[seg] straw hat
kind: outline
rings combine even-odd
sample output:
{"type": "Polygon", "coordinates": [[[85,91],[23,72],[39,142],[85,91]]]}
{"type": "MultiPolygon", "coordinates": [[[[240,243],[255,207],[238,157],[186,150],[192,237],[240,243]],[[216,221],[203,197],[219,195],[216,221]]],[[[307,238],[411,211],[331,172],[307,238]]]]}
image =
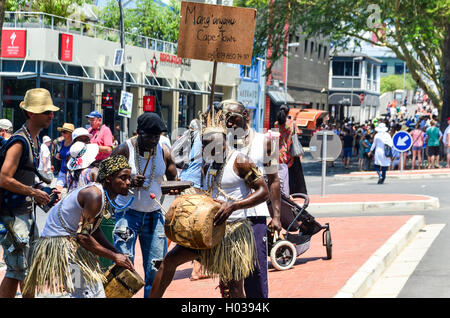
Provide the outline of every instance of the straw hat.
{"type": "Polygon", "coordinates": [[[61,132],[62,131],[67,131],[71,133],[73,132],[75,128],[73,124],[69,123],[64,123],[62,127],[58,127],[57,130],[61,132]]]}
{"type": "Polygon", "coordinates": [[[48,111],[58,111],[59,107],[54,106],[51,96],[48,90],[41,88],[34,88],[36,89],[31,89],[26,92],[24,99],[20,104],[20,108],[26,111],[39,114],[48,111]]]}
{"type": "Polygon", "coordinates": [[[387,132],[388,130],[388,129],[385,124],[386,123],[382,123],[378,124],[376,128],[374,129],[378,132],[387,132]]]}
{"type": "Polygon", "coordinates": [[[70,158],[67,164],[68,169],[72,171],[75,170],[84,169],[90,166],[94,162],[97,155],[99,151],[99,146],[96,144],[86,144],[82,142],[76,142],[71,146],[70,151],[70,158]]]}

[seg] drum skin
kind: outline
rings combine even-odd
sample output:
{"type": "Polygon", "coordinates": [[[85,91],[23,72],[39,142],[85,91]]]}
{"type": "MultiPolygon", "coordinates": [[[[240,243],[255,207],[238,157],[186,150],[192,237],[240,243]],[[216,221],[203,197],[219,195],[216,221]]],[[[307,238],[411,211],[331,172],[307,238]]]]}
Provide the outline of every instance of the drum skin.
{"type": "Polygon", "coordinates": [[[194,249],[209,249],[217,245],[223,237],[225,232],[225,222],[215,227],[213,225],[214,218],[221,206],[220,202],[215,201],[209,196],[201,194],[190,194],[177,197],[172,203],[166,214],[164,227],[167,238],[182,246],[194,249]]]}

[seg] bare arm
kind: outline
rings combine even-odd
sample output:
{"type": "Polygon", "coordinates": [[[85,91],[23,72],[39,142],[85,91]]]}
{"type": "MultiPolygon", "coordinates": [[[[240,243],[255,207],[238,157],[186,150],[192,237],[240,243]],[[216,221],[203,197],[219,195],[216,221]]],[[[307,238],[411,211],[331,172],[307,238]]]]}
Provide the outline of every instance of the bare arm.
{"type": "Polygon", "coordinates": [[[176,180],[177,176],[177,169],[175,163],[172,158],[170,149],[166,146],[168,145],[163,144],[162,146],[164,159],[165,161],[166,167],[166,171],[165,173],[167,180],[176,180]]]}
{"type": "Polygon", "coordinates": [[[103,233],[99,233],[100,229],[98,229],[91,235],[89,234],[90,230],[89,229],[93,227],[97,220],[97,216],[102,207],[102,194],[100,190],[95,187],[89,187],[80,191],[78,197],[78,201],[83,209],[80,220],[81,228],[78,229],[77,240],[80,245],[87,250],[97,255],[113,260],[118,265],[133,270],[135,270],[130,260],[124,255],[119,253],[109,242],[107,244],[103,233]]]}
{"type": "Polygon", "coordinates": [[[43,205],[47,205],[50,201],[50,196],[45,192],[35,188],[29,185],[26,185],[16,180],[14,176],[18,168],[20,160],[23,150],[23,146],[19,141],[13,145],[7,150],[5,159],[2,167],[0,173],[0,188],[4,189],[17,194],[26,196],[30,196],[34,198],[38,204],[43,205]]]}

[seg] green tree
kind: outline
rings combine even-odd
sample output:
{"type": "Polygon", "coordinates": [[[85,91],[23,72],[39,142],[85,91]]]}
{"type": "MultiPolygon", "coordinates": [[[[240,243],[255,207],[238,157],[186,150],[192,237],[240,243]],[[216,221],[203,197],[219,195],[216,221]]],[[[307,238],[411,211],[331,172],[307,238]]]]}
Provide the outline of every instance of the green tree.
{"type": "Polygon", "coordinates": [[[403,75],[397,75],[393,74],[393,75],[386,76],[381,78],[380,81],[380,93],[382,94],[386,92],[389,92],[394,91],[398,89],[403,89],[404,86],[406,90],[415,90],[417,87],[417,85],[410,74],[406,74],[405,77],[405,85],[403,85],[403,75]]]}
{"type": "MultiPolygon", "coordinates": [[[[179,22],[179,18],[181,5],[179,1],[172,0],[169,6],[163,6],[156,3],[152,0],[138,0],[136,3],[136,8],[124,8],[124,28],[126,32],[131,32],[137,34],[171,42],[177,42],[178,38],[179,22]]],[[[105,26],[116,29],[120,22],[119,8],[116,0],[111,0],[99,11],[99,16],[105,26]]]]}
{"type": "Polygon", "coordinates": [[[336,0],[332,1],[314,0],[236,0],[237,5],[254,7],[258,9],[258,15],[254,49],[254,55],[262,55],[270,46],[272,63],[285,54],[287,36],[301,30],[306,37],[317,36],[327,36],[332,44],[337,48],[347,48],[354,41],[357,46],[364,42],[391,49],[397,57],[405,61],[412,77],[419,87],[423,89],[430,97],[434,105],[441,107],[445,103],[444,109],[450,109],[448,89],[450,89],[450,69],[449,30],[450,2],[446,0],[374,0],[369,2],[361,0],[336,0]],[[372,38],[372,34],[377,34],[376,38],[372,38]]]}

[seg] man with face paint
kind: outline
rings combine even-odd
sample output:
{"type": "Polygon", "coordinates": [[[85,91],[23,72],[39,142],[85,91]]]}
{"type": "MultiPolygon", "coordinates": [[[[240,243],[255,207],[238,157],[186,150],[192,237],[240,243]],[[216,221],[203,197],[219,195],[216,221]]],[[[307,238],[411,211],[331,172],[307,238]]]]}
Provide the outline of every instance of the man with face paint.
{"type": "Polygon", "coordinates": [[[215,226],[226,222],[225,234],[220,243],[211,249],[205,250],[196,250],[177,245],[166,255],[156,276],[150,297],[154,298],[161,297],[171,282],[178,266],[190,261],[198,259],[205,270],[207,274],[218,275],[220,279],[222,295],[227,298],[245,298],[243,287],[244,279],[255,269],[256,257],[255,244],[251,228],[247,218],[256,205],[260,204],[267,200],[269,196],[267,185],[253,162],[245,155],[228,147],[224,128],[214,127],[207,127],[203,133],[202,138],[203,157],[206,163],[204,188],[210,196],[222,204],[220,209],[216,213],[213,221],[215,226]],[[227,290],[222,290],[225,285],[227,290]]]}
{"type": "Polygon", "coordinates": [[[249,114],[245,107],[241,102],[234,100],[226,100],[222,102],[228,134],[228,141],[231,146],[248,156],[256,165],[259,169],[266,176],[269,189],[271,203],[273,207],[272,211],[273,215],[270,215],[267,203],[262,203],[254,208],[254,214],[247,216],[251,224],[257,248],[258,258],[258,265],[253,273],[245,279],[245,287],[246,297],[251,298],[268,298],[267,255],[268,255],[267,246],[267,227],[266,218],[270,216],[271,220],[269,224],[269,228],[274,231],[281,232],[280,213],[280,208],[281,198],[277,164],[272,164],[271,156],[272,148],[271,140],[262,134],[255,131],[249,124],[249,114]]]}
{"type": "MultiPolygon", "coordinates": [[[[164,230],[164,217],[157,202],[162,196],[161,184],[165,175],[168,180],[175,180],[177,176],[177,170],[168,147],[159,143],[161,133],[168,130],[163,121],[156,113],[148,112],[139,116],[137,121],[138,125],[137,130],[138,135],[129,139],[114,149],[112,155],[121,154],[127,158],[132,170],[131,175],[131,186],[135,194],[135,198],[127,208],[115,213],[114,244],[117,249],[126,254],[130,255],[131,260],[134,261],[136,239],[139,237],[142,251],[145,279],[144,298],[149,296],[157,269],[153,262],[163,259],[167,251],[167,240],[164,230]],[[151,193],[155,194],[157,200],[150,198],[151,193]]],[[[132,195],[120,196],[116,199],[118,205],[125,206],[130,202],[132,195]]]]}

